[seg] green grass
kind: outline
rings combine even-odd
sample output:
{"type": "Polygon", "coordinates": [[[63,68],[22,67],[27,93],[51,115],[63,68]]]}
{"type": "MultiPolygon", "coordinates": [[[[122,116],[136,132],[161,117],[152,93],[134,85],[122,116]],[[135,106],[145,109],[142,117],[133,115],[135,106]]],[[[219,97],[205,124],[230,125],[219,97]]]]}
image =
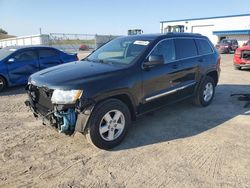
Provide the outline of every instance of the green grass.
{"type": "Polygon", "coordinates": [[[0,34],[0,40],[3,39],[11,38],[15,37],[15,36],[3,34],[0,34]]]}
{"type": "Polygon", "coordinates": [[[89,45],[93,45],[95,44],[95,40],[93,39],[89,39],[91,40],[51,40],[51,44],[65,44],[63,45],[68,44],[82,44],[89,45]]]}

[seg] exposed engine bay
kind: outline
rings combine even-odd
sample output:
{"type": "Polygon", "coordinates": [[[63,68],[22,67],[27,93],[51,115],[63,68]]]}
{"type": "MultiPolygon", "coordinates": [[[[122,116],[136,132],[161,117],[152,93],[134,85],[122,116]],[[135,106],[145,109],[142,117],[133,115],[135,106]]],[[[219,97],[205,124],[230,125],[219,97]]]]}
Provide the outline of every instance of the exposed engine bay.
{"type": "Polygon", "coordinates": [[[29,106],[33,113],[36,118],[41,117],[42,117],[43,123],[47,125],[48,124],[54,127],[59,131],[57,132],[68,134],[70,135],[74,133],[76,126],[77,119],[78,115],[84,111],[88,107],[92,104],[89,100],[78,100],[73,104],[53,104],[52,101],[53,90],[43,87],[38,87],[30,84],[25,88],[28,92],[29,98],[29,100],[25,101],[26,106],[29,106]]]}
{"type": "Polygon", "coordinates": [[[248,60],[250,60],[250,50],[244,50],[242,53],[242,58],[248,60]]]}

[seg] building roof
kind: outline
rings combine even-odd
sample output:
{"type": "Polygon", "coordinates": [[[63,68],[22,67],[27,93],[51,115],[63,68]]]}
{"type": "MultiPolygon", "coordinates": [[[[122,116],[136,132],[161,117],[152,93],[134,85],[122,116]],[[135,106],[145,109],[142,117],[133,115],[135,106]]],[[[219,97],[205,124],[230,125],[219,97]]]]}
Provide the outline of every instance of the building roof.
{"type": "Polygon", "coordinates": [[[240,14],[236,15],[232,15],[222,16],[211,17],[197,18],[186,19],[174,20],[162,21],[159,23],[172,22],[187,21],[198,20],[210,19],[223,18],[235,17],[250,16],[250,14],[240,14]]]}
{"type": "Polygon", "coordinates": [[[225,35],[242,35],[246,34],[249,35],[250,34],[250,30],[229,30],[225,31],[213,31],[213,34],[218,36],[225,35]]]}

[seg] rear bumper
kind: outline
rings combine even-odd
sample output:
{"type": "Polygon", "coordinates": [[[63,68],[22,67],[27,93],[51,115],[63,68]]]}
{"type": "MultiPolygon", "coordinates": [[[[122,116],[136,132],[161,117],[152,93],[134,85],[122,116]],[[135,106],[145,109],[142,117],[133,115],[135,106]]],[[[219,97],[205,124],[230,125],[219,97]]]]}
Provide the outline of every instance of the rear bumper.
{"type": "Polygon", "coordinates": [[[246,60],[242,58],[238,57],[234,57],[234,61],[232,62],[234,62],[234,66],[239,67],[250,67],[250,60],[246,60]]]}
{"type": "Polygon", "coordinates": [[[250,64],[234,64],[235,67],[250,68],[250,64]]]}

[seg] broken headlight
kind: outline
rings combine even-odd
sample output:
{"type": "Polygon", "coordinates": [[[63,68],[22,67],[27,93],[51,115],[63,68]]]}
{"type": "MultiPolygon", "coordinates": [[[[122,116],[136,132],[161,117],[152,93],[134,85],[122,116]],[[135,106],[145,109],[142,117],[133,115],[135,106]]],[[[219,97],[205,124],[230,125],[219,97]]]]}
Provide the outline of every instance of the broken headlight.
{"type": "Polygon", "coordinates": [[[55,90],[54,90],[51,100],[53,104],[74,104],[78,98],[79,99],[81,96],[83,91],[81,90],[61,90],[57,89],[55,90]]]}

